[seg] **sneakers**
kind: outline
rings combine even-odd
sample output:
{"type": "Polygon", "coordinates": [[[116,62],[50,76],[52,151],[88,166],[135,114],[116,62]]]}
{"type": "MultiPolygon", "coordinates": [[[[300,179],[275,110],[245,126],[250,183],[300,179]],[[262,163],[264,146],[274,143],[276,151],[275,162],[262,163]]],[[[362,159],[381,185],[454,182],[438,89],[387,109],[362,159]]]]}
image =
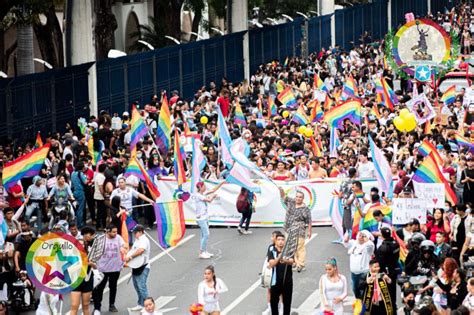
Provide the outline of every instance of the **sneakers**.
{"type": "Polygon", "coordinates": [[[134,307],[129,309],[131,311],[139,312],[140,311],[144,308],[143,307],[139,305],[138,305],[134,307]]]}
{"type": "Polygon", "coordinates": [[[242,233],[245,235],[253,234],[252,233],[252,231],[246,230],[245,229],[242,233]]]}
{"type": "Polygon", "coordinates": [[[240,225],[237,229],[238,233],[240,234],[244,234],[244,233],[241,228],[240,225]]]}
{"type": "Polygon", "coordinates": [[[296,270],[299,274],[301,271],[305,271],[307,269],[303,266],[299,266],[299,268],[298,266],[296,270]]]}
{"type": "Polygon", "coordinates": [[[213,256],[214,258],[214,254],[210,253],[206,251],[206,254],[212,258],[213,256]]]}
{"type": "Polygon", "coordinates": [[[99,310],[95,309],[93,313],[93,315],[100,315],[101,313],[99,310]]]}
{"type": "Polygon", "coordinates": [[[212,257],[206,252],[201,252],[203,253],[199,254],[199,258],[202,259],[209,259],[212,257]]]}
{"type": "Polygon", "coordinates": [[[271,310],[270,306],[266,306],[268,307],[262,312],[262,315],[271,315],[271,310]]]}
{"type": "Polygon", "coordinates": [[[110,305],[109,308],[109,312],[114,312],[112,313],[118,312],[118,309],[114,306],[116,305],[110,305]]]}

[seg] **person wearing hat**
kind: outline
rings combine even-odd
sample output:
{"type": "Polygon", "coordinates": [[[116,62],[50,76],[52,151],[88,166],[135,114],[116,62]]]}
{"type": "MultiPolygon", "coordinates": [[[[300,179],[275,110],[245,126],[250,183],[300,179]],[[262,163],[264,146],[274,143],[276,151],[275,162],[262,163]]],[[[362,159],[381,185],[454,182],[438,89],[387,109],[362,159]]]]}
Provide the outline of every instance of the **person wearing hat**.
{"type": "Polygon", "coordinates": [[[122,118],[122,123],[125,124],[129,125],[130,123],[130,116],[128,112],[126,110],[124,113],[123,111],[122,118]]]}
{"type": "Polygon", "coordinates": [[[408,243],[414,232],[417,232],[417,227],[418,229],[420,224],[419,222],[416,218],[412,218],[406,223],[404,227],[401,228],[396,231],[397,236],[401,239],[406,243],[408,243]]]}
{"type": "Polygon", "coordinates": [[[137,305],[129,310],[133,311],[142,311],[144,304],[144,300],[149,296],[148,291],[147,284],[147,280],[150,270],[150,242],[145,234],[145,230],[143,226],[139,224],[133,230],[134,242],[129,252],[126,256],[125,261],[127,263],[131,261],[140,257],[143,261],[142,265],[136,268],[132,268],[132,278],[134,287],[138,297],[137,305]]]}
{"type": "Polygon", "coordinates": [[[48,195],[46,187],[43,183],[43,179],[39,176],[35,176],[33,179],[33,183],[28,187],[26,195],[30,202],[26,210],[25,216],[25,220],[29,221],[32,215],[36,210],[37,222],[38,231],[42,229],[43,219],[43,213],[45,209],[47,209],[47,200],[48,195]]]}
{"type": "Polygon", "coordinates": [[[363,288],[362,283],[366,276],[369,271],[369,263],[373,254],[374,254],[375,246],[373,242],[374,239],[372,234],[366,230],[362,230],[357,233],[357,240],[350,240],[346,243],[348,248],[352,287],[356,299],[361,299],[363,295],[363,288]]]}

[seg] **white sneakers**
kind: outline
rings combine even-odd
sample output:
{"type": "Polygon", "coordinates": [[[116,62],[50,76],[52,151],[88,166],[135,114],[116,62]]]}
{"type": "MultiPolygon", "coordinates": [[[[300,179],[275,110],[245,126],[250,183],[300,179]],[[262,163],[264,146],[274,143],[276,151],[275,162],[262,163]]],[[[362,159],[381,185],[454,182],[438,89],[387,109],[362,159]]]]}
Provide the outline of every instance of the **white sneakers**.
{"type": "Polygon", "coordinates": [[[238,227],[237,230],[239,234],[248,235],[248,234],[252,234],[252,231],[244,230],[240,227],[238,227]]]}
{"type": "Polygon", "coordinates": [[[201,252],[203,253],[199,254],[199,258],[202,259],[209,259],[213,257],[215,255],[208,252],[201,252]]]}
{"type": "Polygon", "coordinates": [[[101,315],[101,312],[98,310],[94,310],[93,315],[101,315]]]}
{"type": "Polygon", "coordinates": [[[252,233],[252,231],[246,230],[244,230],[241,232],[245,235],[253,234],[252,233]]]}
{"type": "Polygon", "coordinates": [[[142,306],[138,305],[132,308],[129,308],[130,311],[136,312],[140,312],[143,308],[142,306]]]}

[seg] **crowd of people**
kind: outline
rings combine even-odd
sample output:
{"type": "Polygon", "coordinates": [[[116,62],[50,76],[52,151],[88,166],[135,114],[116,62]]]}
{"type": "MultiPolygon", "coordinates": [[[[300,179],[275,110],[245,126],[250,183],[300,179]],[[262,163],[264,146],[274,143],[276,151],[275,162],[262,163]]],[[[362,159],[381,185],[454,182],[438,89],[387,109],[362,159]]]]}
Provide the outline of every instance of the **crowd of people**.
{"type": "MultiPolygon", "coordinates": [[[[201,175],[204,180],[225,181],[229,169],[221,160],[217,130],[219,106],[233,140],[244,137],[250,149],[249,158],[270,178],[277,181],[296,181],[333,177],[341,179],[340,196],[344,209],[343,227],[346,237],[342,242],[348,249],[352,291],[367,314],[395,314],[403,303],[403,314],[466,314],[474,310],[474,278],[467,277],[474,244],[472,209],[474,202],[474,157],[472,147],[459,144],[454,135],[461,130],[472,143],[474,139],[474,107],[463,102],[466,90],[457,91],[453,104],[439,104],[451,114],[445,122],[434,124],[428,129],[422,124],[409,133],[399,131],[392,121],[415,93],[424,93],[432,104],[437,104],[440,94],[430,83],[414,85],[411,80],[400,79],[400,88],[395,89],[396,74],[384,63],[383,42],[359,44],[347,52],[337,47],[311,54],[308,58],[290,57],[284,64],[277,61],[261,65],[248,81],[231,82],[224,78],[199,89],[191,100],[182,99],[177,91],[172,91],[169,100],[172,127],[183,134],[198,133],[207,163],[201,175]],[[442,169],[457,197],[457,203],[428,211],[426,225],[414,219],[402,227],[394,227],[381,210],[372,213],[378,224],[374,231],[361,230],[352,237],[354,212],[391,202],[374,187],[369,194],[363,192],[359,178],[374,178],[376,174],[368,142],[369,134],[390,163],[393,178],[399,181],[394,191],[394,197],[411,197],[415,195],[411,177],[424,158],[417,150],[424,139],[430,141],[443,159],[442,169]],[[308,123],[306,127],[312,130],[311,137],[301,133],[291,117],[301,104],[309,118],[316,88],[313,79],[316,72],[329,91],[322,105],[324,112],[339,104],[343,84],[350,76],[354,79],[366,122],[359,125],[347,119],[338,131],[341,142],[335,150],[329,150],[331,127],[323,120],[308,123]],[[381,77],[396,91],[398,101],[393,112],[378,101],[375,80],[381,77]],[[421,286],[402,285],[402,299],[397,299],[397,279],[413,276],[427,277],[421,286]],[[276,97],[285,87],[290,87],[298,104],[288,109],[276,97]],[[235,123],[234,118],[237,102],[244,113],[245,122],[235,123]],[[401,245],[409,250],[403,264],[399,264],[401,245]],[[277,112],[272,114],[267,102],[269,98],[276,104],[277,112]],[[313,141],[317,142],[321,155],[314,150],[313,141]]],[[[24,272],[27,250],[37,237],[51,231],[68,233],[83,242],[87,250],[92,244],[97,230],[106,233],[105,253],[98,262],[89,262],[88,269],[98,269],[104,278],[96,285],[92,276],[71,293],[71,314],[77,314],[81,302],[84,315],[88,314],[91,297],[95,314],[100,314],[105,285],[110,287],[109,312],[118,312],[115,303],[117,284],[123,265],[141,256],[145,257],[140,267],[133,269],[133,283],[138,296],[136,311],[155,315],[153,299],[149,297],[146,283],[149,271],[150,242],[144,234],[155,225],[154,212],[149,207],[133,208],[138,203],[154,204],[147,186],[135,176],[123,176],[131,157],[130,146],[132,138],[130,113],[102,113],[67,125],[66,133],[42,134],[51,148],[39,174],[32,178],[24,178],[0,193],[0,203],[7,226],[1,253],[0,288],[10,288],[24,272]],[[140,222],[133,231],[133,240],[128,244],[121,238],[123,212],[140,222]],[[99,159],[91,155],[86,138],[92,136],[95,151],[100,153],[99,159]]],[[[269,267],[274,269],[269,291],[269,314],[291,314],[292,271],[305,272],[305,239],[311,236],[311,212],[305,203],[303,194],[297,192],[295,198],[288,198],[281,192],[287,211],[283,233],[275,232],[267,256],[269,267]],[[297,230],[297,244],[294,256],[284,257],[282,253],[289,230],[297,230]]],[[[145,106],[140,107],[140,113],[151,132],[137,144],[136,157],[155,181],[173,173],[173,152],[159,152],[154,139],[162,101],[167,94],[164,90],[161,95],[154,95],[145,106]]],[[[321,310],[324,314],[343,314],[343,300],[349,295],[348,280],[339,272],[337,260],[329,258],[325,266],[327,273],[320,278],[321,310]]],[[[192,199],[201,233],[199,259],[210,259],[214,255],[207,251],[209,232],[208,203],[213,201],[218,186],[207,192],[205,182],[198,182],[192,199]]],[[[449,29],[461,35],[464,53],[470,53],[470,39],[474,26],[470,7],[463,3],[451,12],[428,16],[449,29]]],[[[223,281],[215,276],[214,266],[205,268],[203,282],[198,285],[198,300],[204,306],[203,314],[219,314],[218,295],[228,290],[223,281]]],[[[34,150],[34,142],[20,144],[4,143],[0,148],[0,156],[4,164],[34,150]]],[[[253,193],[242,189],[245,204],[238,232],[250,235],[249,226],[256,199],[253,193]]],[[[41,295],[38,312],[47,310],[55,298],[41,295]]],[[[458,71],[470,66],[462,58],[455,64],[458,71]]],[[[188,178],[192,169],[187,167],[188,178]]],[[[191,151],[186,158],[190,162],[191,151]]]]}

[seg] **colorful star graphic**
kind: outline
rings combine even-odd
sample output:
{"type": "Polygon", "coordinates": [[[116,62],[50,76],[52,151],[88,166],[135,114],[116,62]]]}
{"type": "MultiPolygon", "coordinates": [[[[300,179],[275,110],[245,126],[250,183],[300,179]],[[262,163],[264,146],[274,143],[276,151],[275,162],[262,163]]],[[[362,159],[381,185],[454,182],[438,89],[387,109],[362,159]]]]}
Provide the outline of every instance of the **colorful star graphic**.
{"type": "Polygon", "coordinates": [[[45,268],[45,270],[42,281],[43,284],[47,284],[55,278],[58,278],[64,282],[69,285],[71,284],[71,278],[68,271],[69,267],[79,262],[79,257],[75,256],[65,256],[63,255],[61,247],[59,243],[55,243],[51,252],[50,256],[35,256],[35,261],[45,268]],[[58,269],[51,273],[51,265],[57,265],[58,262],[66,262],[62,264],[62,274],[58,269]]]}

